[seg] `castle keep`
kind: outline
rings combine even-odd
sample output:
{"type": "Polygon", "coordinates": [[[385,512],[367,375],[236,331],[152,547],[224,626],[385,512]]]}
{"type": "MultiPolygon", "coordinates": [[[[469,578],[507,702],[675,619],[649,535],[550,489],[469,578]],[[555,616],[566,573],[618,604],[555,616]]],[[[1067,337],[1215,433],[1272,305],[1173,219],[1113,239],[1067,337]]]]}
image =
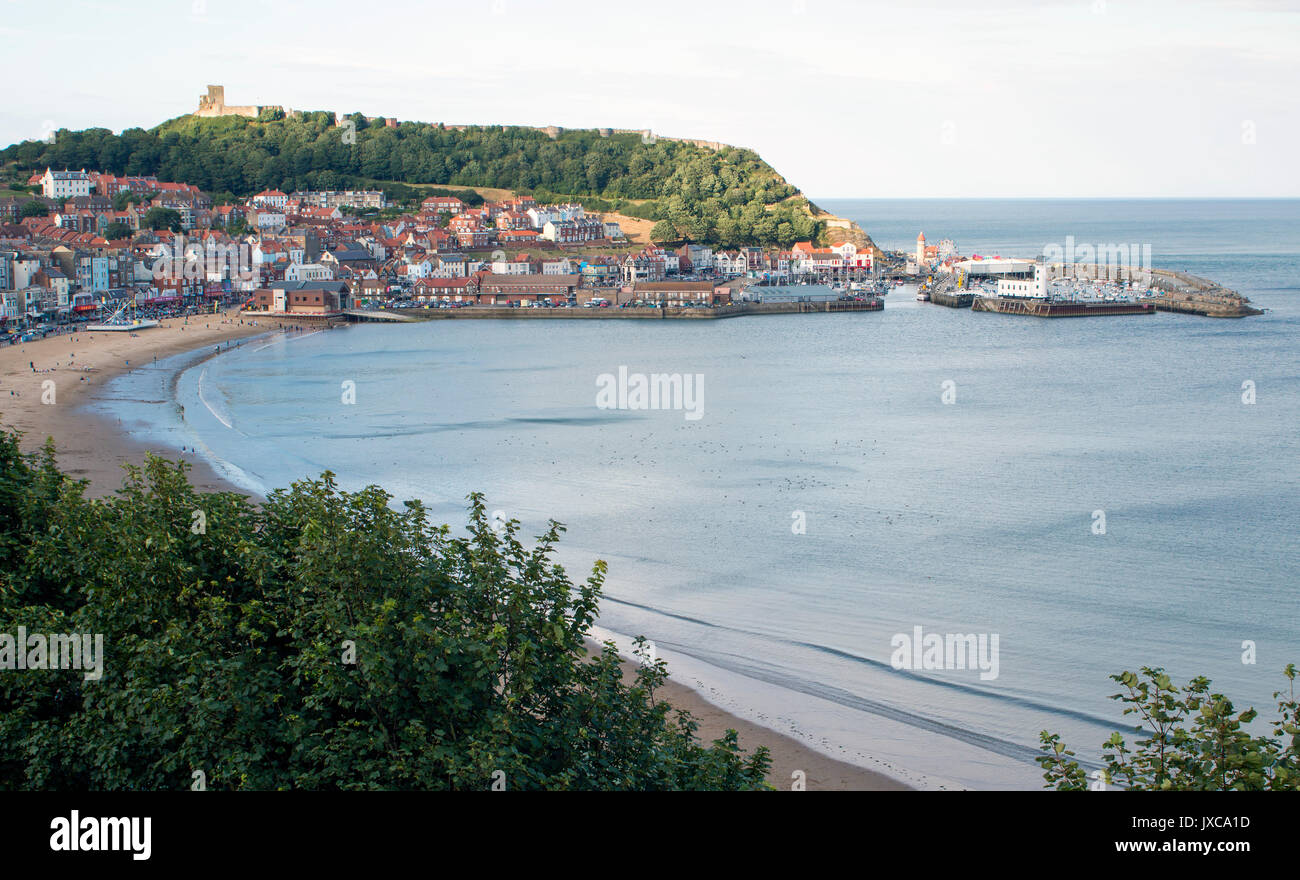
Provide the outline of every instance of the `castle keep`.
{"type": "Polygon", "coordinates": [[[224,85],[207,85],[207,94],[200,96],[198,109],[194,115],[201,117],[242,116],[256,119],[265,110],[279,110],[283,112],[283,108],[277,105],[229,105],[225,104],[224,85]]]}

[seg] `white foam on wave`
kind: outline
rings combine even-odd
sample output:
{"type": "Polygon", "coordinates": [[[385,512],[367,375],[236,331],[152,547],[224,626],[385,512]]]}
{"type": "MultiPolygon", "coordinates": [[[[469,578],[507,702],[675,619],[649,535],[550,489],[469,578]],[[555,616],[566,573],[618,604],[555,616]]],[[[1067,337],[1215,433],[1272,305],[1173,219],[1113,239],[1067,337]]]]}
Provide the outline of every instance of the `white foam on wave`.
{"type": "Polygon", "coordinates": [[[197,381],[197,395],[199,399],[213,416],[215,418],[228,429],[234,429],[231,421],[220,413],[213,406],[208,400],[204,393],[204,380],[207,374],[207,370],[205,366],[201,371],[197,381]]]}

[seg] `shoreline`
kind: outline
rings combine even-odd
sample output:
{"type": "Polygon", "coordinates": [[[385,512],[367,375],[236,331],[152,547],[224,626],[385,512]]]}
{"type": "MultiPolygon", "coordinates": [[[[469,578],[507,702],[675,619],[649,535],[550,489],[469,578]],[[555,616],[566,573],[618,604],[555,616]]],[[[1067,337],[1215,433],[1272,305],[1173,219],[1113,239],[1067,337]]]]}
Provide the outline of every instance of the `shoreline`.
{"type": "MultiPolygon", "coordinates": [[[[695,689],[673,677],[675,671],[669,666],[669,677],[658,694],[676,709],[689,712],[698,725],[697,736],[705,745],[722,737],[727,729],[735,729],[739,735],[740,747],[748,754],[761,744],[769,749],[772,762],[766,779],[778,790],[791,790],[795,772],[804,773],[805,791],[910,791],[913,787],[888,775],[828,756],[787,735],[740,717],[716,705],[695,689]]],[[[620,650],[625,680],[630,680],[637,663],[620,650]]],[[[599,652],[600,645],[588,634],[588,648],[599,652]]]]}
{"type": "MultiPolygon", "coordinates": [[[[23,451],[38,451],[52,437],[60,469],[69,476],[90,481],[85,494],[99,499],[113,494],[127,477],[123,464],[140,465],[148,453],[188,462],[190,483],[204,492],[229,491],[252,495],[219,475],[201,455],[182,453],[161,444],[140,442],[128,436],[120,422],[89,411],[89,404],[104,401],[103,391],[110,379],[175,355],[195,354],[212,345],[208,358],[220,353],[215,347],[286,329],[277,319],[253,318],[231,311],[217,315],[167,319],[160,326],[135,333],[77,332],[0,348],[0,421],[7,430],[21,431],[23,451]],[[41,384],[53,379],[54,402],[41,403],[51,387],[41,384]]],[[[768,746],[773,761],[768,778],[777,790],[789,790],[794,770],[806,773],[806,790],[844,790],[877,791],[908,790],[912,787],[884,774],[824,754],[780,732],[758,725],[717,706],[686,684],[670,678],[661,693],[675,708],[689,711],[699,725],[697,736],[707,745],[730,728],[738,731],[742,748],[749,752],[759,745],[768,746]]],[[[172,393],[182,370],[167,379],[172,393]]],[[[187,367],[207,358],[198,356],[187,367]]]]}
{"type": "Polygon", "coordinates": [[[132,333],[80,331],[0,348],[0,422],[6,429],[21,431],[23,451],[38,451],[50,437],[54,439],[59,466],[67,475],[88,480],[87,496],[104,498],[120,488],[126,476],[123,464],[140,465],[148,452],[188,462],[190,482],[203,491],[223,491],[233,488],[201,458],[159,444],[142,443],[126,435],[119,422],[89,411],[88,405],[99,400],[108,381],[130,370],[152,365],[157,360],[206,348],[220,346],[281,329],[278,321],[252,322],[233,311],[217,314],[165,319],[159,326],[132,333]]]}

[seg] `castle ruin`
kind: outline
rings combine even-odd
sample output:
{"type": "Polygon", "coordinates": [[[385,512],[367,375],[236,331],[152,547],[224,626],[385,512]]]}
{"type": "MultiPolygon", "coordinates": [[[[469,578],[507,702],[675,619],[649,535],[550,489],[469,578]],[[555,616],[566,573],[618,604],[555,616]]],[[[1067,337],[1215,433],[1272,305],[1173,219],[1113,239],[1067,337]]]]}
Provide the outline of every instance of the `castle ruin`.
{"type": "Polygon", "coordinates": [[[264,110],[277,110],[284,112],[283,108],[278,105],[226,105],[223,85],[207,85],[207,94],[200,96],[198,109],[194,115],[204,117],[241,116],[251,118],[257,118],[264,110]]]}

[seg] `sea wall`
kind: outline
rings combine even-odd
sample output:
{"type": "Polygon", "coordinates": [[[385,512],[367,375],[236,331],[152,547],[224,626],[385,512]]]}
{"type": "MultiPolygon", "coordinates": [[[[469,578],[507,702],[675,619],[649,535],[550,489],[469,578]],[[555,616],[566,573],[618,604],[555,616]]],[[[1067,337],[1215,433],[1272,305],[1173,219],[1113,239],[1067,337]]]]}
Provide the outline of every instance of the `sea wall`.
{"type": "MultiPolygon", "coordinates": [[[[711,308],[687,308],[681,307],[651,308],[524,308],[493,306],[479,306],[450,309],[419,309],[391,310],[417,320],[489,319],[508,320],[711,320],[752,315],[822,313],[849,311],[877,311],[883,309],[883,301],[859,301],[764,303],[734,303],[711,308]]],[[[360,313],[348,313],[348,320],[367,320],[360,313]]]]}
{"type": "Polygon", "coordinates": [[[1130,281],[1162,292],[1154,299],[1157,310],[1185,313],[1209,317],[1243,317],[1262,314],[1261,310],[1251,307],[1249,299],[1213,281],[1181,271],[1117,265],[1076,263],[1047,263],[1053,277],[1062,278],[1124,282],[1130,281]]]}

